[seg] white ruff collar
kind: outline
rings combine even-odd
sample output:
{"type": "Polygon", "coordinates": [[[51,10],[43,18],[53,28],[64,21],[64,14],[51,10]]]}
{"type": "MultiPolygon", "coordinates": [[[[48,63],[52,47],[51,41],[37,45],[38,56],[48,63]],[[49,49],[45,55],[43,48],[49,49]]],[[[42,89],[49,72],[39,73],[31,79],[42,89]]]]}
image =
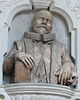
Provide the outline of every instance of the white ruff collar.
{"type": "Polygon", "coordinates": [[[40,42],[38,41],[49,42],[55,40],[55,35],[53,34],[44,34],[42,38],[40,35],[41,34],[30,32],[25,32],[24,34],[24,38],[29,39],[31,39],[32,41],[36,41],[40,42]]]}

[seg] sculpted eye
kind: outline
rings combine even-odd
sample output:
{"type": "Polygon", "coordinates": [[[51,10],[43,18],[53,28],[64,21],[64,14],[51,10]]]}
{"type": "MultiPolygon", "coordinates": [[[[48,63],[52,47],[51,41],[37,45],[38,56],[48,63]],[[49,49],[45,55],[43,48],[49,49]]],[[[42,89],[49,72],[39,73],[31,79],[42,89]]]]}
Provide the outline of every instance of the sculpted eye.
{"type": "Polygon", "coordinates": [[[42,18],[38,17],[40,18],[37,18],[37,21],[40,22],[42,21],[42,18]]]}
{"type": "Polygon", "coordinates": [[[43,21],[43,18],[41,17],[37,18],[40,20],[38,21],[43,21]]]}
{"type": "Polygon", "coordinates": [[[39,18],[43,21],[44,21],[44,18],[42,17],[39,18]]]}

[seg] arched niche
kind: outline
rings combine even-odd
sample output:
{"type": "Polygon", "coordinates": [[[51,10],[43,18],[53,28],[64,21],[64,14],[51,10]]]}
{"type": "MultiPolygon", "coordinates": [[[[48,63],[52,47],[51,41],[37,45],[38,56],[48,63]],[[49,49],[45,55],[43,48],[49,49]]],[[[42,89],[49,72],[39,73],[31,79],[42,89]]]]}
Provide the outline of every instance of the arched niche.
{"type": "MultiPolygon", "coordinates": [[[[7,54],[10,50],[12,46],[14,41],[16,40],[20,40],[22,38],[25,31],[30,31],[31,23],[33,17],[35,13],[35,11],[33,11],[26,9],[19,10],[17,9],[13,9],[13,11],[9,14],[7,22],[8,23],[7,30],[8,35],[7,33],[7,35],[8,39],[6,39],[7,47],[7,52],[6,50],[7,54]],[[12,13],[13,12],[15,13],[12,13]]],[[[71,50],[70,51],[71,47],[70,49],[71,44],[70,46],[70,41],[71,37],[69,32],[72,30],[73,24],[69,16],[69,20],[67,17],[69,15],[65,14],[66,17],[65,17],[60,13],[57,11],[51,11],[53,15],[53,27],[51,32],[56,34],[56,39],[60,42],[64,44],[69,54],[70,54],[71,50]]],[[[7,84],[8,84],[10,80],[10,77],[4,77],[4,82],[2,83],[7,84]]]]}
{"type": "MultiPolygon", "coordinates": [[[[35,11],[28,11],[24,10],[26,11],[22,11],[16,14],[13,18],[11,22],[10,29],[8,32],[8,47],[10,51],[12,45],[15,40],[19,40],[22,39],[23,36],[25,31],[30,31],[31,27],[31,22],[35,13],[35,11]]],[[[68,30],[68,28],[65,21],[62,17],[63,16],[59,16],[56,12],[56,14],[52,13],[53,15],[53,26],[51,32],[51,33],[55,33],[56,37],[57,40],[63,44],[64,44],[69,54],[70,54],[70,45],[69,47],[70,41],[70,37],[68,33],[69,33],[68,30]]]]}
{"type": "MultiPolygon", "coordinates": [[[[5,38],[6,37],[4,41],[5,41],[4,46],[5,44],[4,49],[4,53],[3,53],[4,55],[7,51],[7,54],[10,50],[14,41],[16,40],[20,40],[22,38],[25,31],[30,31],[30,28],[31,24],[30,24],[35,12],[36,11],[31,11],[31,7],[27,6],[29,5],[24,4],[20,4],[18,5],[13,7],[9,12],[7,11],[5,14],[5,16],[7,12],[8,12],[7,16],[6,17],[6,19],[4,19],[4,26],[5,24],[4,29],[6,34],[5,38]],[[24,20],[25,18],[26,20],[26,21],[24,20]]],[[[51,8],[51,11],[53,15],[53,27],[51,32],[52,32],[56,34],[56,38],[57,40],[65,45],[66,49],[70,55],[72,50],[72,54],[73,52],[73,42],[70,42],[73,40],[74,42],[73,37],[71,41],[71,38],[73,34],[71,33],[73,29],[73,23],[68,13],[61,9],[56,7],[55,6],[52,10],[51,8]]],[[[2,83],[6,84],[4,83],[9,83],[9,80],[11,80],[5,77],[4,78],[5,81],[2,83]]]]}
{"type": "MultiPolygon", "coordinates": [[[[14,17],[15,15],[18,15],[19,12],[21,12],[25,10],[25,12],[30,12],[32,8],[30,4],[25,4],[25,2],[21,4],[20,2],[19,4],[15,5],[15,6],[11,7],[11,10],[9,9],[6,12],[5,15],[4,15],[5,17],[3,18],[3,23],[4,25],[3,26],[4,26],[4,31],[6,31],[3,34],[6,35],[4,36],[4,51],[3,51],[3,55],[5,52],[7,52],[7,48],[8,48],[8,38],[9,36],[8,36],[9,30],[11,28],[11,24],[14,17]],[[6,34],[4,34],[6,32],[6,34]],[[5,45],[7,45],[5,46],[5,45]],[[5,38],[6,37],[6,38],[5,38]]],[[[71,18],[67,12],[62,9],[60,9],[61,8],[55,7],[53,9],[50,10],[53,12],[53,17],[55,16],[56,18],[61,19],[63,22],[65,24],[67,31],[67,32],[69,36],[69,33],[71,33],[74,30],[75,33],[75,29],[72,21],[71,18]]],[[[70,42],[66,44],[67,45],[66,48],[70,54],[70,51],[72,56],[74,56],[75,59],[75,53],[74,52],[75,50],[74,50],[74,47],[72,41],[75,41],[73,40],[73,37],[71,41],[71,45],[69,46],[70,42]],[[71,46],[71,50],[70,50],[70,46],[71,46]],[[69,49],[68,46],[69,46],[69,49]]],[[[54,30],[51,31],[56,32],[54,30]]],[[[53,26],[54,27],[55,25],[53,26]]],[[[54,19],[54,18],[53,18],[54,19]]],[[[66,38],[67,39],[67,38],[66,38]]],[[[67,40],[68,41],[68,40],[67,40]]],[[[70,41],[70,40],[69,40],[70,41]]],[[[64,43],[64,42],[63,42],[64,43]]]]}
{"type": "MultiPolygon", "coordinates": [[[[23,38],[22,37],[22,34],[19,38],[20,30],[19,31],[18,30],[19,34],[15,31],[14,32],[12,31],[13,33],[10,33],[11,29],[14,30],[12,29],[14,25],[15,29],[16,28],[15,25],[17,25],[12,23],[14,23],[15,19],[19,17],[24,15],[24,14],[28,15],[28,19],[30,14],[31,18],[28,20],[31,20],[34,14],[35,13],[31,11],[32,7],[28,4],[27,4],[20,3],[8,9],[5,14],[5,18],[3,18],[3,25],[4,23],[3,27],[4,25],[3,29],[4,27],[3,31],[4,29],[3,35],[5,35],[4,38],[4,48],[3,53],[4,55],[7,51],[8,53],[11,48],[14,40],[19,39],[23,38]],[[15,35],[13,39],[11,37],[12,37],[13,34],[14,36],[15,35]],[[9,39],[10,38],[12,39],[9,41],[9,39]],[[12,34],[12,35],[10,37],[10,34],[12,34]],[[10,46],[9,48],[8,50],[8,46],[10,46]],[[17,33],[18,35],[15,34],[17,33]],[[13,26],[11,25],[13,24],[13,26]]],[[[71,19],[71,18],[67,12],[59,8],[55,7],[52,9],[51,10],[52,14],[53,12],[53,18],[54,22],[53,23],[53,27],[52,32],[57,33],[59,33],[59,30],[56,29],[59,28],[60,28],[61,31],[61,28],[63,28],[62,32],[60,31],[61,33],[64,33],[60,35],[63,36],[62,38],[61,36],[62,40],[64,36],[64,39],[65,37],[64,41],[60,41],[59,39],[59,42],[63,43],[66,47],[66,48],[70,55],[70,53],[73,53],[73,42],[70,43],[70,41],[74,40],[73,39],[72,37],[72,40],[70,40],[73,35],[72,32],[72,30],[75,34],[75,30],[72,29],[74,29],[72,20],[71,19]],[[59,26],[55,28],[55,23],[56,23],[56,27],[57,25],[61,25],[59,26]],[[70,33],[71,31],[71,36],[69,35],[70,33]],[[60,22],[58,23],[55,22],[60,22]],[[65,41],[66,39],[66,43],[65,41]]],[[[29,25],[29,26],[27,27],[28,31],[30,30],[28,28],[30,26],[30,22],[29,25]]],[[[25,30],[26,32],[26,29],[22,31],[23,35],[25,30]]],[[[57,41],[59,38],[59,37],[57,37],[57,41]]],[[[20,25],[19,22],[18,24],[20,25]]],[[[58,36],[58,34],[56,35],[58,36]]]]}

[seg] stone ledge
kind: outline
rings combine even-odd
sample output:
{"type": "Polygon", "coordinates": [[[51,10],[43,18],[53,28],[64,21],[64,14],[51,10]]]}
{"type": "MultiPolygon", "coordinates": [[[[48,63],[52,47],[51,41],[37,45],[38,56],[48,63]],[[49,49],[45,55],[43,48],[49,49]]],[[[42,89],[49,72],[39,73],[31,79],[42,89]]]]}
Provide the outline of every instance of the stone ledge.
{"type": "Polygon", "coordinates": [[[65,86],[54,84],[49,84],[39,83],[41,84],[37,83],[16,83],[18,84],[13,84],[5,85],[4,87],[7,94],[11,96],[19,95],[23,94],[26,95],[24,94],[28,94],[31,95],[29,94],[34,95],[46,95],[59,96],[63,97],[70,98],[74,95],[75,89],[65,86]]]}

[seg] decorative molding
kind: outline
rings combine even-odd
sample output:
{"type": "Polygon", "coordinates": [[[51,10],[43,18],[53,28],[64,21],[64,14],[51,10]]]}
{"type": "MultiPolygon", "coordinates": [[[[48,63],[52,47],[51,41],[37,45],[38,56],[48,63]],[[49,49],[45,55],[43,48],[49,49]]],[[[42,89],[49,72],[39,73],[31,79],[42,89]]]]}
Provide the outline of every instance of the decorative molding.
{"type": "Polygon", "coordinates": [[[36,95],[30,94],[32,95],[20,95],[14,96],[16,97],[11,96],[11,100],[71,100],[66,98],[56,96],[44,95],[36,95]]]}
{"type": "MultiPolygon", "coordinates": [[[[24,98],[25,95],[27,99],[29,96],[30,95],[37,95],[37,97],[38,99],[38,97],[41,98],[41,96],[45,96],[45,98],[43,100],[47,100],[45,99],[46,97],[47,96],[50,98],[52,97],[53,99],[49,99],[49,100],[53,100],[54,99],[55,96],[59,98],[61,97],[66,99],[64,100],[71,98],[72,98],[73,94],[74,96],[75,89],[73,89],[69,87],[61,85],[55,84],[51,84],[37,83],[32,84],[34,83],[16,83],[18,84],[13,84],[5,85],[4,88],[6,92],[11,98],[11,100],[15,100],[14,98],[16,98],[16,100],[24,100],[25,99],[18,99],[20,98],[24,98]]],[[[37,99],[29,99],[30,100],[39,100],[37,99]]],[[[40,100],[41,100],[43,99],[39,99],[40,100]]],[[[60,99],[63,100],[65,99],[60,99]]]]}
{"type": "Polygon", "coordinates": [[[50,7],[52,2],[54,1],[52,0],[30,0],[33,6],[34,10],[47,9],[49,8],[47,7],[50,7]]]}
{"type": "Polygon", "coordinates": [[[78,20],[80,17],[80,0],[67,0],[66,2],[67,6],[71,11],[75,13],[75,16],[78,20]]]}
{"type": "Polygon", "coordinates": [[[27,0],[0,0],[0,12],[3,16],[3,14],[7,9],[8,8],[12,7],[13,6],[19,2],[23,2],[27,3],[27,0]]]}

